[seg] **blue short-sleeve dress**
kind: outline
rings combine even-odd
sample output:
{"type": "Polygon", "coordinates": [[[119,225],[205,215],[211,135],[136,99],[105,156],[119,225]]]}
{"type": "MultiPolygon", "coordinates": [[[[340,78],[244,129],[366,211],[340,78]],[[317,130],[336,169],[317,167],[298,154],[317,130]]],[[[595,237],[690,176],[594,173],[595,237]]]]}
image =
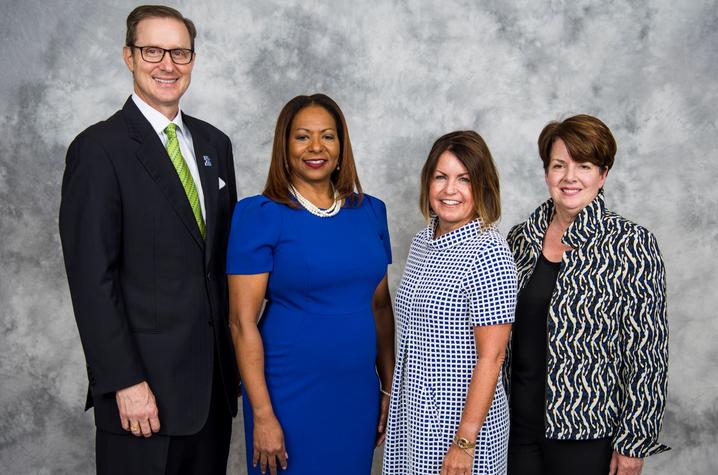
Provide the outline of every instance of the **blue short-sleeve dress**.
{"type": "MultiPolygon", "coordinates": [[[[380,394],[376,369],[376,329],[371,304],[375,289],[386,274],[387,266],[391,261],[391,250],[384,203],[366,193],[358,206],[344,206],[337,215],[328,218],[316,217],[301,207],[295,209],[260,195],[241,200],[235,208],[229,240],[227,274],[247,274],[270,273],[266,295],[267,302],[259,324],[264,347],[265,376],[274,411],[284,431],[286,449],[289,455],[287,475],[334,473],[365,475],[370,473],[377,425],[380,394]]],[[[253,444],[253,421],[251,407],[245,396],[243,403],[249,474],[258,474],[260,469],[251,467],[253,444]]]]}
{"type": "MultiPolygon", "coordinates": [[[[463,411],[469,384],[477,361],[477,350],[473,329],[477,326],[513,323],[517,281],[513,257],[505,240],[494,227],[482,228],[480,220],[475,220],[434,240],[436,218],[430,225],[416,235],[412,243],[403,276],[396,296],[395,311],[398,347],[390,405],[383,469],[384,475],[439,475],[445,455],[456,433],[463,411]]],[[[507,400],[500,377],[496,383],[495,396],[476,441],[472,475],[505,475],[509,424],[507,400]]]]}

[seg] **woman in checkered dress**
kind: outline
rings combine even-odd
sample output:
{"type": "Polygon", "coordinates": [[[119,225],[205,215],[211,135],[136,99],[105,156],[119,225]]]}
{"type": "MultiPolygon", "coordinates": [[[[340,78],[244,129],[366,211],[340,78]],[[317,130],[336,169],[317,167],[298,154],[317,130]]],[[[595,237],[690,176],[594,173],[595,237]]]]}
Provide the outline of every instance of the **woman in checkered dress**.
{"type": "Polygon", "coordinates": [[[500,217],[499,181],[490,152],[481,137],[472,130],[449,133],[436,141],[422,170],[420,203],[424,215],[431,218],[429,226],[415,235],[397,295],[395,309],[399,344],[394,375],[383,467],[384,475],[418,475],[505,474],[508,431],[507,399],[499,375],[514,315],[517,282],[514,261],[506,242],[493,225],[500,217]]]}

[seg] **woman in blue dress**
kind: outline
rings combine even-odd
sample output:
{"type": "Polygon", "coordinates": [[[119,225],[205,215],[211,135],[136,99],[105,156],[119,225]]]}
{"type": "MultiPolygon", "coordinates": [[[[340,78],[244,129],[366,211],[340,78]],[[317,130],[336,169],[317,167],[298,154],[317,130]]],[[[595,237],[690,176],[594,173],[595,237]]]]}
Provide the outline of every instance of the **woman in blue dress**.
{"type": "Polygon", "coordinates": [[[499,376],[514,315],[516,292],[516,272],[513,258],[506,242],[494,226],[500,215],[499,181],[490,152],[481,137],[474,131],[460,131],[445,135],[436,141],[422,170],[420,203],[423,214],[431,219],[429,225],[414,237],[396,300],[397,329],[399,345],[392,389],[383,471],[384,475],[432,475],[505,474],[509,424],[507,399],[499,376]]]}
{"type": "Polygon", "coordinates": [[[388,405],[388,392],[394,364],[394,321],[386,275],[391,253],[385,206],[381,201],[362,192],[356,171],[346,121],[336,102],[323,94],[296,97],[287,103],[278,117],[269,174],[263,194],[243,199],[236,206],[229,240],[227,268],[230,292],[230,324],[245,396],[243,402],[248,468],[249,474],[282,472],[290,475],[335,473],[365,475],[370,473],[374,446],[382,440],[388,405]]]}

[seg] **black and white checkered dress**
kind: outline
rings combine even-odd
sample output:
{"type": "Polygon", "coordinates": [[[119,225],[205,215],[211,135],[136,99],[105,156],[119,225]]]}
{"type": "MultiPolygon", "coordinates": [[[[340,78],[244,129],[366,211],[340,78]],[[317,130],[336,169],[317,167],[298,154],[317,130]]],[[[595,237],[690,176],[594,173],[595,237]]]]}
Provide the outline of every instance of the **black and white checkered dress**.
{"type": "MultiPolygon", "coordinates": [[[[513,323],[517,284],[514,260],[504,238],[492,226],[482,231],[480,220],[475,220],[434,240],[435,219],[428,227],[417,234],[413,240],[402,280],[396,296],[396,312],[398,347],[392,392],[383,467],[384,475],[422,475],[439,474],[444,457],[456,432],[463,410],[468,387],[478,357],[473,330],[474,326],[513,323]]],[[[509,423],[507,401],[503,386],[499,378],[494,399],[478,438],[474,458],[473,474],[505,474],[509,423]]]]}

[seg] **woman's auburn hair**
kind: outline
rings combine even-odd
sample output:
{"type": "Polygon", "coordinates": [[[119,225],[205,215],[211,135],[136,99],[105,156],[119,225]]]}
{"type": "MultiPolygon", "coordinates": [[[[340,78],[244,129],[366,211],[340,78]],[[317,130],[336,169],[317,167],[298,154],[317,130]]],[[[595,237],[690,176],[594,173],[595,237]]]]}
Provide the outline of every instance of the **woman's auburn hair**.
{"type": "Polygon", "coordinates": [[[580,114],[568,118],[562,121],[554,121],[547,124],[541,132],[537,142],[539,155],[543,163],[544,171],[548,170],[551,158],[551,149],[556,140],[561,139],[564,143],[569,154],[573,160],[580,163],[589,162],[600,168],[602,172],[610,170],[614,163],[617,146],[615,139],[607,125],[597,118],[586,114],[580,114]]]}
{"type": "Polygon", "coordinates": [[[332,172],[330,178],[337,192],[342,200],[349,199],[349,206],[357,206],[362,202],[363,194],[357,173],[347,126],[345,118],[338,104],[331,98],[323,94],[314,94],[310,95],[299,95],[290,100],[281,110],[276,125],[269,171],[263,194],[274,201],[296,208],[300,206],[288,191],[291,183],[291,169],[289,165],[288,146],[292,123],[298,112],[307,107],[318,106],[323,108],[332,115],[336,124],[337,133],[340,143],[340,154],[338,162],[339,169],[332,172]]]}
{"type": "Polygon", "coordinates": [[[499,176],[489,149],[482,137],[476,131],[457,131],[446,134],[437,139],[433,145],[422,170],[420,182],[421,190],[419,202],[421,212],[428,221],[434,214],[430,204],[429,191],[431,184],[440,156],[447,151],[452,153],[465,167],[469,175],[476,216],[480,218],[484,228],[490,226],[499,221],[501,213],[499,176]]]}

